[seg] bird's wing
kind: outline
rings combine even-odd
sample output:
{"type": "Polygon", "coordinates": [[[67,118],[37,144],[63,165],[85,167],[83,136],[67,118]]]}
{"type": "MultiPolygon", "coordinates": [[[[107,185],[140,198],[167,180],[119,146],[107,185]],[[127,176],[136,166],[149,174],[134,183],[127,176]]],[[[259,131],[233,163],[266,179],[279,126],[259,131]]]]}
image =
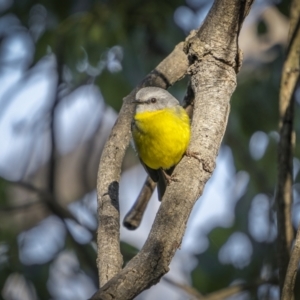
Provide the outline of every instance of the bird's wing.
{"type": "Polygon", "coordinates": [[[140,161],[143,166],[145,170],[154,182],[158,182],[159,178],[158,170],[155,170],[151,168],[144,164],[144,163],[140,158],[140,161]]]}
{"type": "MultiPolygon", "coordinates": [[[[161,201],[165,192],[168,183],[162,170],[162,169],[155,170],[151,168],[144,164],[142,160],[140,158],[140,161],[146,171],[152,180],[157,183],[158,198],[160,202],[161,201]]],[[[164,171],[169,175],[171,175],[174,169],[174,167],[164,171]]]]}

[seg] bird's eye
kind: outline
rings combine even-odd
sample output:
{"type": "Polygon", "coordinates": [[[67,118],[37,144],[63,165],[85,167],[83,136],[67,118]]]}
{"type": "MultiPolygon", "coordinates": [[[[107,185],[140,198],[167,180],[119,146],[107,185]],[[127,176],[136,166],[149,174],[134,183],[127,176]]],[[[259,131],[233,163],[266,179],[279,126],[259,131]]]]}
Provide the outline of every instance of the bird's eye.
{"type": "Polygon", "coordinates": [[[156,103],[157,101],[157,99],[156,98],[152,98],[150,99],[151,103],[156,103]]]}

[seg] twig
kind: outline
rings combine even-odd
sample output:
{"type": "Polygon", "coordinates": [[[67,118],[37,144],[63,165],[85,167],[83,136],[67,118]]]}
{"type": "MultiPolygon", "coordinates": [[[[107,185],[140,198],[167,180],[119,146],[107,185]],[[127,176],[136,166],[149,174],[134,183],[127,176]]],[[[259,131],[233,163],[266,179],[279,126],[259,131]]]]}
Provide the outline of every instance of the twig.
{"type": "Polygon", "coordinates": [[[18,213],[18,211],[23,210],[30,208],[35,205],[37,204],[41,204],[44,203],[39,200],[36,201],[26,201],[26,203],[18,205],[12,206],[8,206],[0,207],[0,212],[14,212],[18,213]]]}
{"type": "Polygon", "coordinates": [[[63,207],[48,191],[38,188],[33,185],[29,183],[18,181],[20,182],[10,182],[8,183],[14,184],[33,192],[37,194],[40,198],[40,203],[45,203],[50,210],[55,214],[61,218],[64,219],[70,219],[74,221],[79,224],[78,220],[72,215],[70,211],[63,207]]]}
{"type": "Polygon", "coordinates": [[[222,300],[241,292],[246,291],[257,288],[259,286],[265,284],[278,284],[278,280],[272,279],[274,280],[259,280],[255,282],[247,284],[248,283],[243,284],[235,285],[230,286],[215,292],[211,293],[207,295],[202,299],[200,300],[222,300]]]}
{"type": "Polygon", "coordinates": [[[298,269],[300,258],[300,223],[298,229],[293,249],[291,255],[287,270],[284,284],[282,292],[282,296],[281,299],[284,300],[289,300],[293,299],[295,281],[298,269]]]}
{"type": "Polygon", "coordinates": [[[82,226],[95,238],[94,234],[88,229],[78,222],[78,221],[69,211],[59,204],[59,202],[47,191],[40,189],[29,183],[23,182],[10,182],[10,183],[18,185],[23,188],[36,193],[40,198],[40,200],[29,204],[30,206],[36,203],[42,203],[46,204],[49,209],[58,217],[62,220],[77,252],[77,253],[82,255],[85,259],[91,270],[93,270],[97,275],[97,270],[96,270],[94,262],[89,253],[82,245],[78,245],[77,241],[75,240],[66,223],[66,219],[70,219],[74,221],[81,226],[82,226]]]}
{"type": "Polygon", "coordinates": [[[59,103],[59,89],[62,82],[62,68],[63,66],[61,54],[61,47],[57,47],[59,48],[57,52],[56,60],[57,66],[57,86],[55,96],[50,112],[50,125],[49,123],[50,131],[50,152],[48,176],[48,186],[50,193],[54,195],[55,194],[55,190],[56,168],[56,150],[57,152],[56,145],[56,109],[59,103]]]}
{"type": "Polygon", "coordinates": [[[173,280],[169,278],[165,277],[163,277],[163,280],[172,285],[177,287],[185,292],[189,295],[193,297],[192,299],[196,299],[201,300],[206,299],[204,298],[206,297],[201,294],[194,288],[193,287],[186,284],[183,284],[176,282],[173,280]]]}
{"type": "MultiPolygon", "coordinates": [[[[89,159],[89,161],[82,159],[80,163],[79,170],[80,175],[81,173],[81,181],[85,191],[90,191],[91,187],[89,183],[90,182],[88,174],[90,174],[91,173],[91,165],[93,165],[93,169],[92,170],[95,170],[95,160],[97,165],[99,157],[98,159],[89,159]]],[[[105,113],[106,115],[107,107],[105,103],[101,108],[101,112],[95,114],[96,120],[95,122],[93,119],[94,124],[93,133],[90,134],[91,137],[95,137],[95,136],[103,134],[103,132],[101,132],[101,128],[103,128],[104,117],[105,113]]],[[[86,143],[86,145],[84,148],[84,152],[83,157],[89,158],[93,157],[93,149],[97,149],[99,152],[99,156],[102,151],[104,145],[94,138],[90,138],[86,143]],[[99,143],[101,146],[100,150],[99,148],[99,143]]],[[[94,190],[94,186],[93,184],[93,188],[94,190]]],[[[93,183],[94,185],[94,180],[93,183]]]]}
{"type": "Polygon", "coordinates": [[[88,229],[79,223],[77,219],[65,208],[57,201],[56,194],[56,183],[55,185],[56,177],[57,156],[56,137],[56,125],[57,120],[56,115],[57,107],[60,101],[59,93],[60,91],[60,87],[63,81],[62,77],[63,67],[63,60],[62,53],[63,41],[61,40],[56,50],[57,76],[57,84],[55,96],[52,106],[49,113],[50,115],[50,120],[49,124],[50,132],[50,156],[49,160],[48,181],[48,190],[43,190],[36,187],[29,183],[21,182],[17,182],[15,183],[27,189],[37,193],[51,211],[64,222],[67,231],[76,250],[77,250],[77,254],[81,254],[84,258],[90,267],[93,272],[97,273],[93,260],[88,252],[85,247],[79,245],[71,233],[65,219],[70,219],[74,221],[81,226],[83,226],[95,239],[95,235],[88,229]]]}
{"type": "MultiPolygon", "coordinates": [[[[82,245],[77,242],[69,229],[68,224],[67,226],[66,220],[62,219],[64,223],[66,229],[77,255],[81,265],[88,265],[90,270],[92,271],[92,276],[91,277],[96,287],[98,283],[97,276],[97,268],[95,264],[95,251],[92,247],[91,244],[82,245]],[[86,264],[83,263],[86,262],[86,264]]],[[[85,229],[87,229],[86,226],[85,229]]]]}
{"type": "Polygon", "coordinates": [[[300,10],[300,6],[299,1],[294,0],[291,7],[291,25],[289,35],[289,48],[283,68],[282,74],[279,105],[280,119],[280,123],[279,127],[280,133],[280,139],[278,147],[278,174],[276,200],[277,207],[278,247],[278,259],[280,288],[282,292],[284,282],[289,259],[290,251],[294,235],[291,219],[291,207],[293,200],[292,190],[293,176],[293,154],[294,138],[293,127],[294,105],[294,93],[299,77],[300,60],[299,56],[300,48],[300,30],[299,26],[300,10]]]}
{"type": "Polygon", "coordinates": [[[200,294],[196,289],[190,286],[183,284],[181,284],[167,278],[164,278],[165,281],[176,286],[184,291],[193,297],[192,299],[195,300],[222,300],[241,292],[249,290],[256,288],[261,285],[266,284],[278,284],[278,280],[274,279],[266,280],[258,280],[252,283],[244,283],[233,285],[205,295],[200,294]]]}

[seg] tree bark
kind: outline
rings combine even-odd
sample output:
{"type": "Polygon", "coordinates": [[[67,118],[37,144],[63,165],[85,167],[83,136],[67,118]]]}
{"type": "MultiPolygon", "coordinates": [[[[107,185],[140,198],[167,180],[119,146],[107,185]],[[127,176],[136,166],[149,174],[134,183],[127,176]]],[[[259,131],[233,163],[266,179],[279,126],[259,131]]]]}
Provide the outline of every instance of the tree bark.
{"type": "Polygon", "coordinates": [[[123,261],[120,249],[120,222],[118,193],[121,168],[122,162],[131,137],[130,126],[134,111],[134,107],[131,103],[134,98],[137,91],[144,86],[157,86],[165,89],[183,77],[186,73],[188,66],[188,60],[183,50],[183,42],[175,47],[174,51],[153,70],[139,85],[139,86],[123,99],[124,103],[121,109],[120,113],[102,153],[98,172],[97,187],[98,209],[98,224],[97,235],[98,255],[97,262],[99,277],[99,287],[103,286],[107,281],[120,271],[123,261]]]}
{"type": "Polygon", "coordinates": [[[226,127],[229,110],[229,104],[230,98],[236,86],[236,75],[242,62],[238,46],[238,36],[242,23],[252,4],[252,0],[216,0],[200,30],[188,37],[184,45],[180,43],[171,54],[125,99],[119,118],[104,149],[99,168],[97,190],[98,188],[98,213],[99,217],[98,238],[98,267],[101,288],[91,299],[131,299],[147,288],[158,282],[163,275],[168,272],[170,262],[181,243],[189,215],[196,201],[202,193],[206,182],[210,178],[215,166],[215,162],[226,127]],[[134,107],[130,102],[139,88],[146,85],[158,86],[165,88],[182,78],[188,72],[191,76],[191,84],[195,97],[192,124],[192,137],[189,150],[199,153],[200,161],[196,159],[185,156],[175,169],[173,173],[180,182],[171,182],[167,189],[148,238],[142,250],[121,270],[122,260],[119,247],[119,231],[118,186],[121,164],[130,136],[130,123],[132,118],[134,107]]]}
{"type": "Polygon", "coordinates": [[[293,199],[293,150],[295,142],[295,134],[293,131],[294,105],[294,93],[299,80],[300,64],[300,1],[294,0],[291,5],[289,39],[289,44],[287,52],[287,56],[283,67],[281,83],[279,103],[280,121],[279,130],[280,128],[280,139],[278,147],[278,177],[276,198],[277,210],[278,237],[277,242],[278,245],[277,258],[279,270],[279,280],[282,299],[292,299],[294,286],[295,274],[294,269],[298,267],[299,259],[299,240],[296,241],[291,259],[290,258],[290,252],[294,236],[291,215],[291,210],[293,199]]]}
{"type": "Polygon", "coordinates": [[[299,77],[300,60],[299,56],[300,50],[300,30],[299,26],[300,14],[300,5],[298,0],[293,0],[291,8],[291,19],[289,35],[289,43],[286,60],[283,67],[281,81],[279,99],[279,105],[280,123],[279,125],[280,139],[278,147],[278,173],[276,198],[277,210],[277,220],[278,236],[277,240],[278,250],[278,259],[280,292],[282,292],[288,264],[290,257],[290,252],[294,236],[291,215],[291,209],[293,201],[292,184],[293,186],[293,149],[295,142],[295,134],[293,130],[294,104],[294,93],[299,77]]]}

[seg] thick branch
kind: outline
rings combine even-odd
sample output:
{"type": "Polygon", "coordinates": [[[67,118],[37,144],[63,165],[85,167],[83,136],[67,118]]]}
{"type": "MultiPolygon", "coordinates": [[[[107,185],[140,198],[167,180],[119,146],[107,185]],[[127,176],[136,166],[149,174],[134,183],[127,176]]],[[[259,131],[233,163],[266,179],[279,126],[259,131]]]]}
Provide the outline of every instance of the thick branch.
{"type": "Polygon", "coordinates": [[[291,10],[291,25],[289,35],[289,48],[286,60],[283,67],[281,83],[279,108],[280,112],[280,139],[278,147],[278,176],[276,200],[277,205],[278,247],[278,256],[279,276],[280,286],[282,291],[289,259],[290,250],[294,235],[291,219],[291,208],[293,200],[292,194],[293,172],[293,149],[294,139],[293,126],[294,104],[294,93],[299,77],[300,60],[299,56],[300,50],[300,30],[299,26],[300,14],[300,6],[299,1],[294,1],[291,10]]]}
{"type": "MultiPolygon", "coordinates": [[[[174,171],[180,183],[171,183],[166,192],[149,236],[142,250],[118,274],[117,273],[121,267],[120,254],[117,261],[107,256],[109,261],[114,263],[113,272],[105,272],[109,267],[105,261],[105,252],[109,250],[118,251],[118,210],[114,208],[114,214],[109,216],[114,226],[113,241],[110,235],[112,231],[102,218],[107,216],[112,199],[117,199],[117,194],[111,193],[108,188],[119,176],[120,159],[123,158],[123,149],[129,140],[129,123],[131,119],[133,107],[125,103],[122,110],[127,109],[127,119],[122,128],[115,128],[108,143],[100,164],[98,193],[100,222],[99,227],[98,243],[100,276],[106,281],[113,274],[117,274],[97,292],[92,299],[131,299],[147,288],[156,283],[169,269],[169,264],[181,242],[189,215],[197,199],[202,193],[205,184],[213,172],[215,161],[225,129],[229,110],[229,102],[236,85],[236,72],[238,65],[237,33],[252,1],[230,0],[216,0],[204,25],[206,29],[204,36],[194,37],[185,47],[192,66],[190,70],[192,74],[192,85],[195,95],[195,110],[192,123],[192,133],[191,150],[201,153],[201,165],[197,159],[184,157],[174,171]],[[112,143],[114,135],[118,136],[117,141],[119,145],[125,133],[125,143],[116,151],[116,141],[112,143]],[[107,240],[116,244],[113,248],[106,248],[107,240]],[[226,41],[226,44],[213,44],[219,40],[226,41]],[[226,25],[234,29],[234,34],[228,31],[226,25]],[[104,266],[106,279],[101,270],[104,266]],[[106,244],[105,249],[101,249],[102,243],[106,244]],[[226,26],[216,25],[223,22],[226,26]],[[110,164],[106,165],[109,159],[110,164]]],[[[173,60],[169,66],[172,68],[176,66],[178,60],[173,60]]]]}
{"type": "Polygon", "coordinates": [[[120,221],[118,195],[119,184],[122,161],[131,136],[130,125],[133,115],[134,107],[131,103],[137,91],[144,86],[156,86],[166,88],[173,84],[187,74],[188,60],[183,50],[183,43],[179,43],[175,48],[171,54],[164,60],[141,82],[137,88],[124,98],[124,102],[117,121],[103,150],[98,171],[97,189],[98,205],[98,229],[97,233],[98,255],[97,262],[99,274],[99,285],[102,286],[110,279],[120,271],[123,261],[120,251],[119,238],[120,221]]]}

